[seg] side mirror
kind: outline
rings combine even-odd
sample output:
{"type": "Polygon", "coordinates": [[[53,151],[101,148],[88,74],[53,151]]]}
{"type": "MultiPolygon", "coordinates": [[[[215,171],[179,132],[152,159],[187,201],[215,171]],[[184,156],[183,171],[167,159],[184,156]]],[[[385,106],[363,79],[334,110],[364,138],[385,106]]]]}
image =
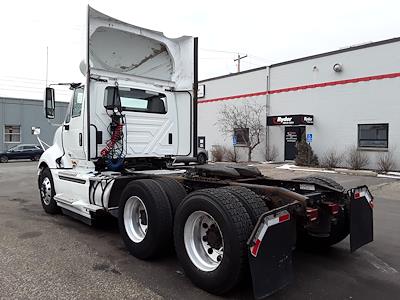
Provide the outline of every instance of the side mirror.
{"type": "Polygon", "coordinates": [[[53,88],[47,87],[46,86],[44,103],[45,117],[48,119],[54,119],[55,117],[55,92],[53,88]]]}

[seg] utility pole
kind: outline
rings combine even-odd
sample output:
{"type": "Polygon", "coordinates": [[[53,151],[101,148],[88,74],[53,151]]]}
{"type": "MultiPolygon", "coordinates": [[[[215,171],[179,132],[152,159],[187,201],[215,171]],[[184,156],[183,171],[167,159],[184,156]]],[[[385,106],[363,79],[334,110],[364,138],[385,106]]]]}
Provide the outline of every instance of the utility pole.
{"type": "Polygon", "coordinates": [[[240,56],[240,53],[238,53],[237,56],[237,58],[233,60],[236,61],[237,61],[237,72],[240,72],[240,60],[246,58],[247,56],[248,55],[240,56]]]}

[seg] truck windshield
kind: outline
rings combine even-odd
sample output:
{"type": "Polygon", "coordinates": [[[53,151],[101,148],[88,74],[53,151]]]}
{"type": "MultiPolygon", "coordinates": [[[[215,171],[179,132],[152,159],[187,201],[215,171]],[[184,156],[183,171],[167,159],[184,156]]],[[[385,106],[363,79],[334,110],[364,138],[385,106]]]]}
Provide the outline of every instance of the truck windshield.
{"type": "MultiPolygon", "coordinates": [[[[122,109],[126,111],[130,111],[152,113],[164,114],[167,112],[166,107],[166,95],[161,93],[150,91],[138,89],[123,87],[119,87],[119,93],[121,104],[122,109]]],[[[105,95],[106,99],[105,98],[106,103],[112,103],[113,99],[113,87],[107,87],[105,95]]]]}

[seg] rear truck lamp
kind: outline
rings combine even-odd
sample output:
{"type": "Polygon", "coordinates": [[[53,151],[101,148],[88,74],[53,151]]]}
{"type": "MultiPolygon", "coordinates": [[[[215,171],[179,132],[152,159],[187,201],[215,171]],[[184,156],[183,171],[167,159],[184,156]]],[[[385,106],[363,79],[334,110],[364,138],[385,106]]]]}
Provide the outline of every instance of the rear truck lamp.
{"type": "Polygon", "coordinates": [[[318,209],[315,208],[307,207],[306,210],[307,217],[310,222],[312,222],[318,219],[319,213],[318,214],[318,209]]]}
{"type": "Polygon", "coordinates": [[[252,255],[252,256],[257,257],[258,251],[260,247],[262,241],[269,227],[271,227],[277,224],[279,224],[290,220],[290,213],[286,210],[283,211],[274,216],[273,215],[266,218],[259,228],[253,239],[253,246],[250,247],[250,251],[252,255]]]}
{"type": "Polygon", "coordinates": [[[325,203],[328,207],[329,208],[332,215],[334,215],[338,214],[338,213],[340,209],[340,205],[336,203],[330,202],[326,202],[328,203],[325,203]]]}

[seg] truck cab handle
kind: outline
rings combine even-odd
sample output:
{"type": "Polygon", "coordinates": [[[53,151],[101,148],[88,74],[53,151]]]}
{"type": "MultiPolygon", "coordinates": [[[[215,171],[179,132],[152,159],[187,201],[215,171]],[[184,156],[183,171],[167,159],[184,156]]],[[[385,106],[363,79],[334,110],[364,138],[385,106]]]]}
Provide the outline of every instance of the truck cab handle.
{"type": "Polygon", "coordinates": [[[65,130],[69,130],[70,127],[69,124],[64,124],[64,128],[65,130]]]}

